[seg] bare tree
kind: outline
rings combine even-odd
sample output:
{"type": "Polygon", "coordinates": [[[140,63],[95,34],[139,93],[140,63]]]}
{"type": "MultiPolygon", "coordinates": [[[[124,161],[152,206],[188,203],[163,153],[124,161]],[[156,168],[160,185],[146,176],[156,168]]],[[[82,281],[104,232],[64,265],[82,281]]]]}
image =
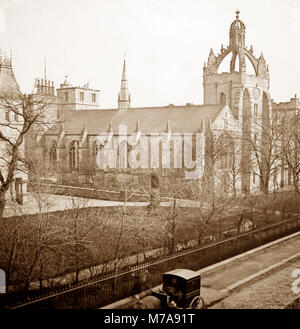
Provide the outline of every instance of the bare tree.
{"type": "Polygon", "coordinates": [[[34,125],[35,127],[35,131],[42,131],[51,123],[47,122],[46,109],[51,102],[49,99],[32,95],[22,94],[19,92],[15,92],[9,94],[1,95],[0,100],[0,108],[3,113],[5,113],[5,120],[1,120],[0,125],[0,145],[1,149],[0,158],[1,163],[0,170],[0,218],[2,218],[6,202],[6,195],[13,183],[17,172],[27,172],[26,165],[24,145],[25,138],[30,132],[34,125]]]}
{"type": "Polygon", "coordinates": [[[287,114],[282,116],[280,121],[282,129],[285,132],[282,136],[282,141],[283,161],[284,163],[283,170],[287,170],[288,174],[292,176],[292,181],[289,183],[292,183],[295,192],[300,195],[299,185],[300,169],[300,119],[298,114],[291,115],[287,114]]]}
{"type": "Polygon", "coordinates": [[[282,148],[281,147],[281,139],[283,131],[278,125],[277,121],[270,118],[265,118],[261,119],[257,118],[252,118],[252,129],[242,136],[243,147],[247,149],[246,155],[243,160],[246,166],[249,170],[247,171],[248,179],[250,179],[250,173],[258,177],[260,181],[260,189],[264,194],[268,194],[270,190],[270,183],[273,181],[274,186],[276,186],[277,178],[278,173],[281,167],[282,148]]]}

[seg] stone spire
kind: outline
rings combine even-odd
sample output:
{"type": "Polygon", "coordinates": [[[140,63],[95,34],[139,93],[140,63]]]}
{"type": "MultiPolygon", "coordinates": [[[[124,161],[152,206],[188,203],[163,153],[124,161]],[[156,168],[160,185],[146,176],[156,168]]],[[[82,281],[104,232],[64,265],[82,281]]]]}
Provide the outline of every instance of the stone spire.
{"type": "Polygon", "coordinates": [[[126,75],[126,62],[124,58],[123,67],[123,71],[122,75],[121,86],[120,91],[118,97],[118,108],[121,109],[127,109],[131,107],[131,97],[128,90],[128,85],[126,75]]]}

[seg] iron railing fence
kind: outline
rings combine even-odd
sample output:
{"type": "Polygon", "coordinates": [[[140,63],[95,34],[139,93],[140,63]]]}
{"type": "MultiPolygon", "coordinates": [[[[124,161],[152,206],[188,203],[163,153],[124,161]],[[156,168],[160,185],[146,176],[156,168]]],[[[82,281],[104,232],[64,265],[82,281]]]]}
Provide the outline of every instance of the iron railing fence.
{"type": "Polygon", "coordinates": [[[35,300],[23,302],[8,308],[37,309],[95,309],[112,303],[124,298],[131,296],[136,293],[135,286],[136,279],[141,277],[147,270],[148,274],[148,280],[147,284],[151,287],[161,284],[163,273],[176,268],[184,268],[194,270],[198,270],[252,249],[272,241],[299,231],[300,227],[300,218],[297,217],[283,222],[273,224],[263,228],[257,229],[244,233],[192,250],[178,253],[168,257],[164,257],[141,266],[136,266],[128,270],[115,275],[105,276],[95,281],[91,279],[75,287],[66,289],[61,289],[50,295],[39,298],[35,300]]]}

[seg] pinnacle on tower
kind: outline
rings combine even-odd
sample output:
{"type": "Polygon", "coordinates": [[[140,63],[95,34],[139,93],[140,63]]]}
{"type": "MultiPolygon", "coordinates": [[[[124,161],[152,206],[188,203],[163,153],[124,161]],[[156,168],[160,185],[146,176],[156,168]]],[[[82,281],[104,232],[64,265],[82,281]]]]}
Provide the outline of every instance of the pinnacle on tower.
{"type": "Polygon", "coordinates": [[[136,132],[139,132],[141,130],[140,126],[140,122],[138,119],[136,122],[136,132]]]}
{"type": "Polygon", "coordinates": [[[124,58],[123,67],[122,78],[121,82],[121,86],[118,98],[118,108],[121,109],[126,109],[131,107],[131,98],[128,89],[128,84],[126,74],[126,62],[124,58]]]}
{"type": "Polygon", "coordinates": [[[83,125],[82,132],[83,132],[87,131],[86,124],[86,120],[85,120],[83,125]]]}
{"type": "Polygon", "coordinates": [[[108,132],[112,132],[113,128],[112,130],[112,121],[109,121],[108,132]]]}

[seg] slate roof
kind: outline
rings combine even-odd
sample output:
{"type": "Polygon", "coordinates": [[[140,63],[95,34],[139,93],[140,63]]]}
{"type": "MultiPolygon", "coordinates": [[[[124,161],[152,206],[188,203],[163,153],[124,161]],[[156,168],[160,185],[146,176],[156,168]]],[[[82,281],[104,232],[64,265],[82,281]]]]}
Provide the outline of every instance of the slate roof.
{"type": "MultiPolygon", "coordinates": [[[[193,133],[199,131],[203,120],[209,120],[213,123],[216,118],[221,111],[223,107],[222,105],[192,105],[188,106],[172,106],[160,107],[132,108],[125,110],[114,109],[102,110],[78,110],[68,112],[60,121],[64,122],[64,133],[74,135],[81,134],[84,124],[88,134],[96,134],[107,132],[111,121],[111,126],[114,133],[119,132],[119,125],[127,125],[127,130],[129,134],[134,133],[136,130],[138,120],[141,131],[145,134],[156,133],[160,133],[167,130],[168,120],[172,132],[189,133],[193,133]]],[[[56,134],[61,130],[61,123],[56,123],[45,135],[56,134]]]]}

